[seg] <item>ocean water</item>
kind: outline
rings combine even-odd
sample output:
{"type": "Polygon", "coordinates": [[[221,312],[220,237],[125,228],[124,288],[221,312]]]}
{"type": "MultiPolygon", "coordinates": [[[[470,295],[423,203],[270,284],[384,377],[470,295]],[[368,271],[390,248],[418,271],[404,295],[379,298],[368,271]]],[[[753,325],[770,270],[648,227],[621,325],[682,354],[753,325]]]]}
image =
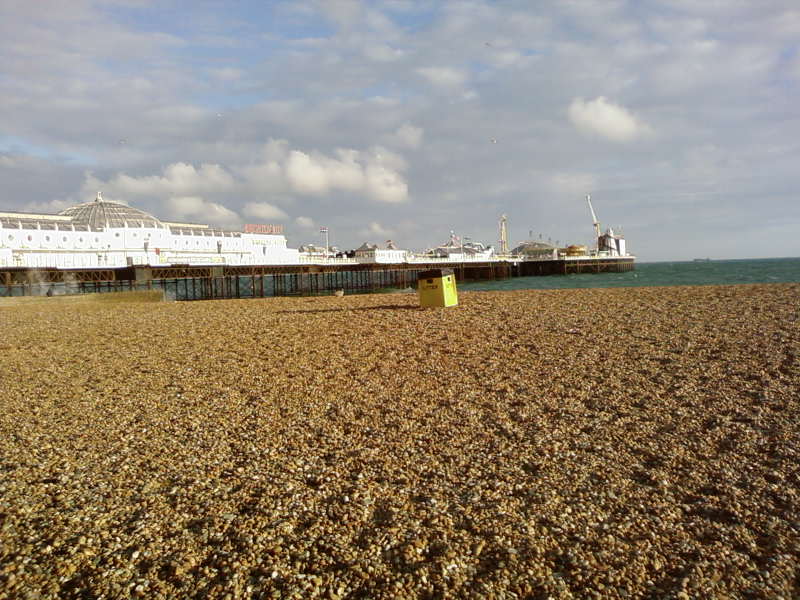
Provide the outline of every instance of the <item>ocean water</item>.
{"type": "Polygon", "coordinates": [[[457,284],[460,291],[482,291],[536,289],[672,286],[681,285],[713,285],[800,282],[800,258],[772,258],[766,259],[714,260],[706,262],[676,262],[636,263],[634,272],[521,277],[504,280],[457,284]]]}

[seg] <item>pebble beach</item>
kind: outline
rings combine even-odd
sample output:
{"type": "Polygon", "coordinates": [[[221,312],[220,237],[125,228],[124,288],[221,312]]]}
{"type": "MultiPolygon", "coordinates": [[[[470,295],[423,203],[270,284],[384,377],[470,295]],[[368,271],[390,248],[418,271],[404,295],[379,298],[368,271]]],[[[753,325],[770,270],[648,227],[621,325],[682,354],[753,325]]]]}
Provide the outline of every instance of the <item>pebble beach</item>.
{"type": "Polygon", "coordinates": [[[66,302],[57,297],[0,306],[0,598],[555,598],[798,598],[800,590],[800,284],[755,285],[460,293],[455,309],[420,309],[416,294],[183,302],[66,302]]]}

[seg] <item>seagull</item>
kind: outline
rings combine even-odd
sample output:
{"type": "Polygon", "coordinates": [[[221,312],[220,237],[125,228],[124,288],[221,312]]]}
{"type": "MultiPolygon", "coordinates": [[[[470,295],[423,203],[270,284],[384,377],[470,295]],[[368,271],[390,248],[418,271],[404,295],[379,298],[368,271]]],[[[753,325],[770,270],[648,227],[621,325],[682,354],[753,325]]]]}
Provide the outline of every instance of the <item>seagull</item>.
{"type": "Polygon", "coordinates": [[[490,139],[491,143],[495,144],[497,143],[497,139],[493,138],[490,139]]]}

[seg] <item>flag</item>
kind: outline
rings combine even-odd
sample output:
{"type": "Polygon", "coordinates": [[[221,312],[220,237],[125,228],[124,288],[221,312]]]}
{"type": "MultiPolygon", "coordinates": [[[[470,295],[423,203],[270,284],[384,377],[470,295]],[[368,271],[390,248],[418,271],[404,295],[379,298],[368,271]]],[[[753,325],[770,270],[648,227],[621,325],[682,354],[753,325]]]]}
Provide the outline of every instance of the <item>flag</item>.
{"type": "Polygon", "coordinates": [[[325,234],[323,233],[328,233],[328,228],[326,227],[321,227],[320,229],[320,233],[325,234]]]}

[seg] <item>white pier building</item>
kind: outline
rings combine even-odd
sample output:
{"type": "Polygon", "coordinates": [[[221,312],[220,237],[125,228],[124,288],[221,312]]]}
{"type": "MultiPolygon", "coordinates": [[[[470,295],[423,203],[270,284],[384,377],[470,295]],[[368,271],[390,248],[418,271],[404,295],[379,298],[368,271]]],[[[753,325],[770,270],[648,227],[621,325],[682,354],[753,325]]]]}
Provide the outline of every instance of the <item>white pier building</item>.
{"type": "Polygon", "coordinates": [[[133,265],[201,265],[300,264],[299,250],[289,248],[281,226],[269,225],[245,226],[244,231],[226,230],[203,224],[167,222],[126,204],[104,200],[99,192],[95,200],[71,207],[58,214],[0,212],[0,267],[76,268],[121,267],[133,265]]]}

